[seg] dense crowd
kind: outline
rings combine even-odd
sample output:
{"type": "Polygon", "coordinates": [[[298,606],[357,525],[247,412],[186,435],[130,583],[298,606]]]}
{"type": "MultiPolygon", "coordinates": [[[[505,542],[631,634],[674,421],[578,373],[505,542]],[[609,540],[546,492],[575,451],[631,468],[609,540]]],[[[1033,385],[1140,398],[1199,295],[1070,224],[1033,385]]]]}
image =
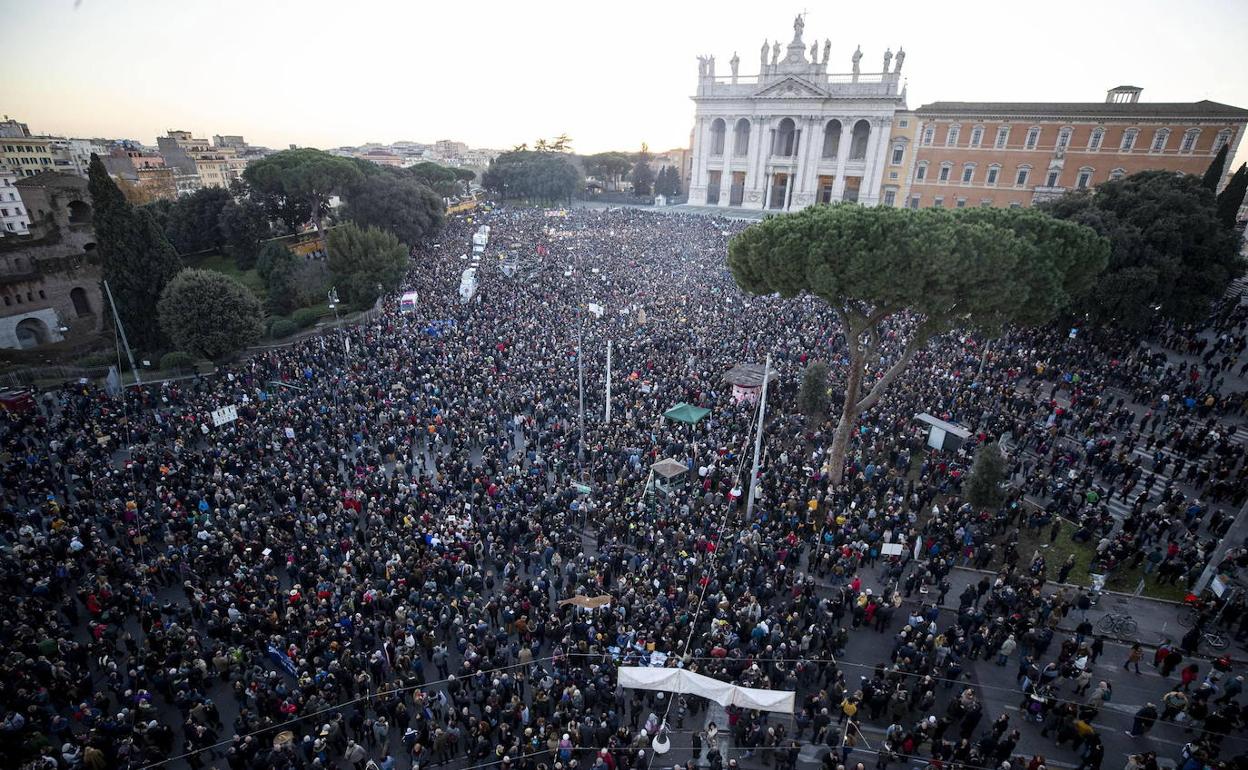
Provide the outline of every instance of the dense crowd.
{"type": "MultiPolygon", "coordinates": [[[[500,211],[451,222],[436,243],[415,250],[407,287],[421,296],[414,314],[387,305],[365,322],[250,355],[213,376],[130,388],[118,399],[91,385],[67,385],[42,397],[38,411],[4,416],[0,639],[0,763],[55,768],[311,768],[499,767],[507,770],[658,769],[650,741],[665,722],[675,743],[713,770],[759,760],[792,770],[806,741],[830,745],[828,765],[883,767],[918,756],[940,767],[1040,769],[1044,757],[1017,755],[1021,730],[1039,729],[1098,769],[1105,750],[1092,720],[1113,689],[1090,674],[1103,643],[1079,617],[1092,597],[1063,586],[1067,568],[1020,549],[1020,533],[1039,530],[1092,543],[1103,570],[1139,567],[1185,585],[1200,570],[1248,491],[1243,445],[1231,439],[1246,402],[1225,380],[1241,365],[1247,317],[1237,304],[1220,309],[1212,345],[1192,329],[1164,328],[1153,347],[1088,330],[1017,331],[991,343],[951,333],[933,341],[859,422],[841,485],[829,484],[831,431],[793,408],[804,369],[812,360],[830,361],[835,394],[846,346],[833,315],[816,300],[744,296],[725,268],[726,243],[740,222],[634,211],[500,211]],[[614,668],[637,663],[679,666],[750,687],[796,690],[794,718],[729,708],[725,725],[703,730],[705,700],[618,688],[614,668]],[[731,366],[768,357],[778,375],[765,423],[760,493],[750,518],[744,504],[757,410],[721,379],[731,366]],[[961,498],[974,447],[997,438],[1010,450],[1017,488],[998,509],[980,510],[961,498]],[[1021,717],[993,719],[963,674],[977,659],[1017,666],[1021,717]],[[494,228],[477,296],[464,304],[456,292],[471,231],[483,221],[494,228]],[[956,453],[929,450],[919,411],[971,427],[973,437],[956,453]],[[688,469],[667,490],[656,490],[650,465],[670,457],[688,469]],[[950,596],[950,573],[961,565],[990,569],[975,586],[950,596]],[[851,635],[879,635],[873,660],[842,658],[851,635]],[[711,410],[694,425],[662,417],[681,401],[711,410]],[[612,342],[612,420],[603,419],[607,340],[612,342]],[[589,611],[560,600],[607,594],[611,603],[589,611]],[[1158,346],[1196,356],[1199,364],[1167,364],[1158,346]],[[505,278],[494,260],[522,254],[520,273],[505,278]],[[232,403],[239,419],[215,427],[209,413],[232,403]],[[578,384],[578,343],[585,375],[583,433],[578,384]],[[1106,501],[1129,500],[1130,515],[1115,518],[1106,501]],[[861,739],[865,723],[883,727],[883,741],[861,739]]],[[[1181,719],[1196,730],[1180,761],[1185,769],[1243,762],[1241,680],[1225,661],[1192,676],[1143,721],[1181,719]]],[[[1198,625],[1248,632],[1248,612],[1241,602],[1205,610],[1198,625]]],[[[1191,632],[1156,660],[1170,674],[1198,649],[1191,632]]],[[[907,319],[885,330],[886,359],[900,355],[907,319]]],[[[1136,768],[1156,768],[1156,758],[1140,754],[1136,768]]]]}

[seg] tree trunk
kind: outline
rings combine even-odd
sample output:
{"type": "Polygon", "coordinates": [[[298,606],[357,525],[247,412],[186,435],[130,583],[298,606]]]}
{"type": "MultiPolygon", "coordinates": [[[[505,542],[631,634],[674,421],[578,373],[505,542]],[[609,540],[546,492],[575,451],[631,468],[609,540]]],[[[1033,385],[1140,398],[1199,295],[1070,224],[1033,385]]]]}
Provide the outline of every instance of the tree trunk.
{"type": "Polygon", "coordinates": [[[841,414],[835,431],[829,459],[831,484],[838,485],[842,482],[844,470],[844,460],[847,450],[849,437],[860,411],[858,398],[863,376],[864,354],[856,341],[851,339],[849,347],[849,369],[841,414]]]}

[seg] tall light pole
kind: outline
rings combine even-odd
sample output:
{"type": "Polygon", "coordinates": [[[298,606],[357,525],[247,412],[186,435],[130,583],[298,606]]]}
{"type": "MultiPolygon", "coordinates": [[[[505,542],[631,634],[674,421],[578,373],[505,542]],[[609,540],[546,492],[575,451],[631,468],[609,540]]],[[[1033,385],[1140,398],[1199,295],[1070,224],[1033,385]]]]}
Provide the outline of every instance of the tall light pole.
{"type": "Polygon", "coordinates": [[[752,515],[758,479],[763,430],[765,418],[767,389],[770,370],[770,353],[765,360],[759,407],[758,422],[755,440],[753,460],[750,482],[747,493],[747,518],[752,515]]]}
{"type": "Polygon", "coordinates": [[[606,371],[606,401],[604,422],[609,424],[611,417],[611,383],[612,361],[612,340],[608,340],[606,371]]]}
{"type": "Polygon", "coordinates": [[[135,360],[128,342],[124,327],[119,316],[113,296],[107,280],[103,282],[120,336],[128,358],[135,380],[135,384],[142,385],[141,377],[138,369],[135,364],[135,360]]]}
{"type": "Polygon", "coordinates": [[[578,381],[579,421],[578,454],[578,464],[582,465],[581,472],[583,481],[584,440],[585,425],[584,420],[584,380],[583,357],[583,339],[584,317],[582,313],[580,327],[578,328],[577,347],[578,381]]]}

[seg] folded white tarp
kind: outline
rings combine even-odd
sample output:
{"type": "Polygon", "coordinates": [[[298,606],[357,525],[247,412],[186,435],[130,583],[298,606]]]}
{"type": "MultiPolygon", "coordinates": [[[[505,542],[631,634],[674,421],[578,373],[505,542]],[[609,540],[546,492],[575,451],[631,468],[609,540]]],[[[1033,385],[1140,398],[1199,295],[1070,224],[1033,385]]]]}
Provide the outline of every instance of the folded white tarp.
{"type": "Polygon", "coordinates": [[[741,687],[678,668],[622,667],[617,671],[620,686],[638,689],[666,691],[681,694],[695,694],[712,700],[723,706],[733,705],[750,709],[793,714],[795,705],[795,692],[741,687]]]}

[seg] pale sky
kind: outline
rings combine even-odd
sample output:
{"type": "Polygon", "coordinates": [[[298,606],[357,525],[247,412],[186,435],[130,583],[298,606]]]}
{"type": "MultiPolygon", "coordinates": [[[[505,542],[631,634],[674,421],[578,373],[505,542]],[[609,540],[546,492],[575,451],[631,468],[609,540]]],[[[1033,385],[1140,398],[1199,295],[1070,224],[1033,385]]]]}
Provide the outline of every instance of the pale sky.
{"type": "Polygon", "coordinates": [[[905,46],[909,107],[937,100],[1030,101],[1103,101],[1106,89],[1123,83],[1143,87],[1143,101],[1216,101],[1248,108],[1248,69],[1241,58],[1243,34],[1248,31],[1248,0],[988,0],[790,3],[698,0],[540,3],[523,0],[405,0],[401,2],[302,0],[78,0],[17,0],[0,0],[0,112],[28,123],[34,132],[86,137],[133,138],[150,144],[167,129],[186,129],[198,136],[241,133],[253,144],[331,147],[376,141],[457,139],[475,147],[503,148],[567,132],[577,152],[636,149],[644,139],[655,150],[687,145],[699,54],[715,54],[718,74],[726,74],[733,51],[740,53],[742,75],[756,74],[762,38],[791,40],[793,15],[807,8],[805,41],[832,39],[830,71],[847,72],[855,45],[863,46],[863,72],[879,71],[884,48],[905,46]]]}

